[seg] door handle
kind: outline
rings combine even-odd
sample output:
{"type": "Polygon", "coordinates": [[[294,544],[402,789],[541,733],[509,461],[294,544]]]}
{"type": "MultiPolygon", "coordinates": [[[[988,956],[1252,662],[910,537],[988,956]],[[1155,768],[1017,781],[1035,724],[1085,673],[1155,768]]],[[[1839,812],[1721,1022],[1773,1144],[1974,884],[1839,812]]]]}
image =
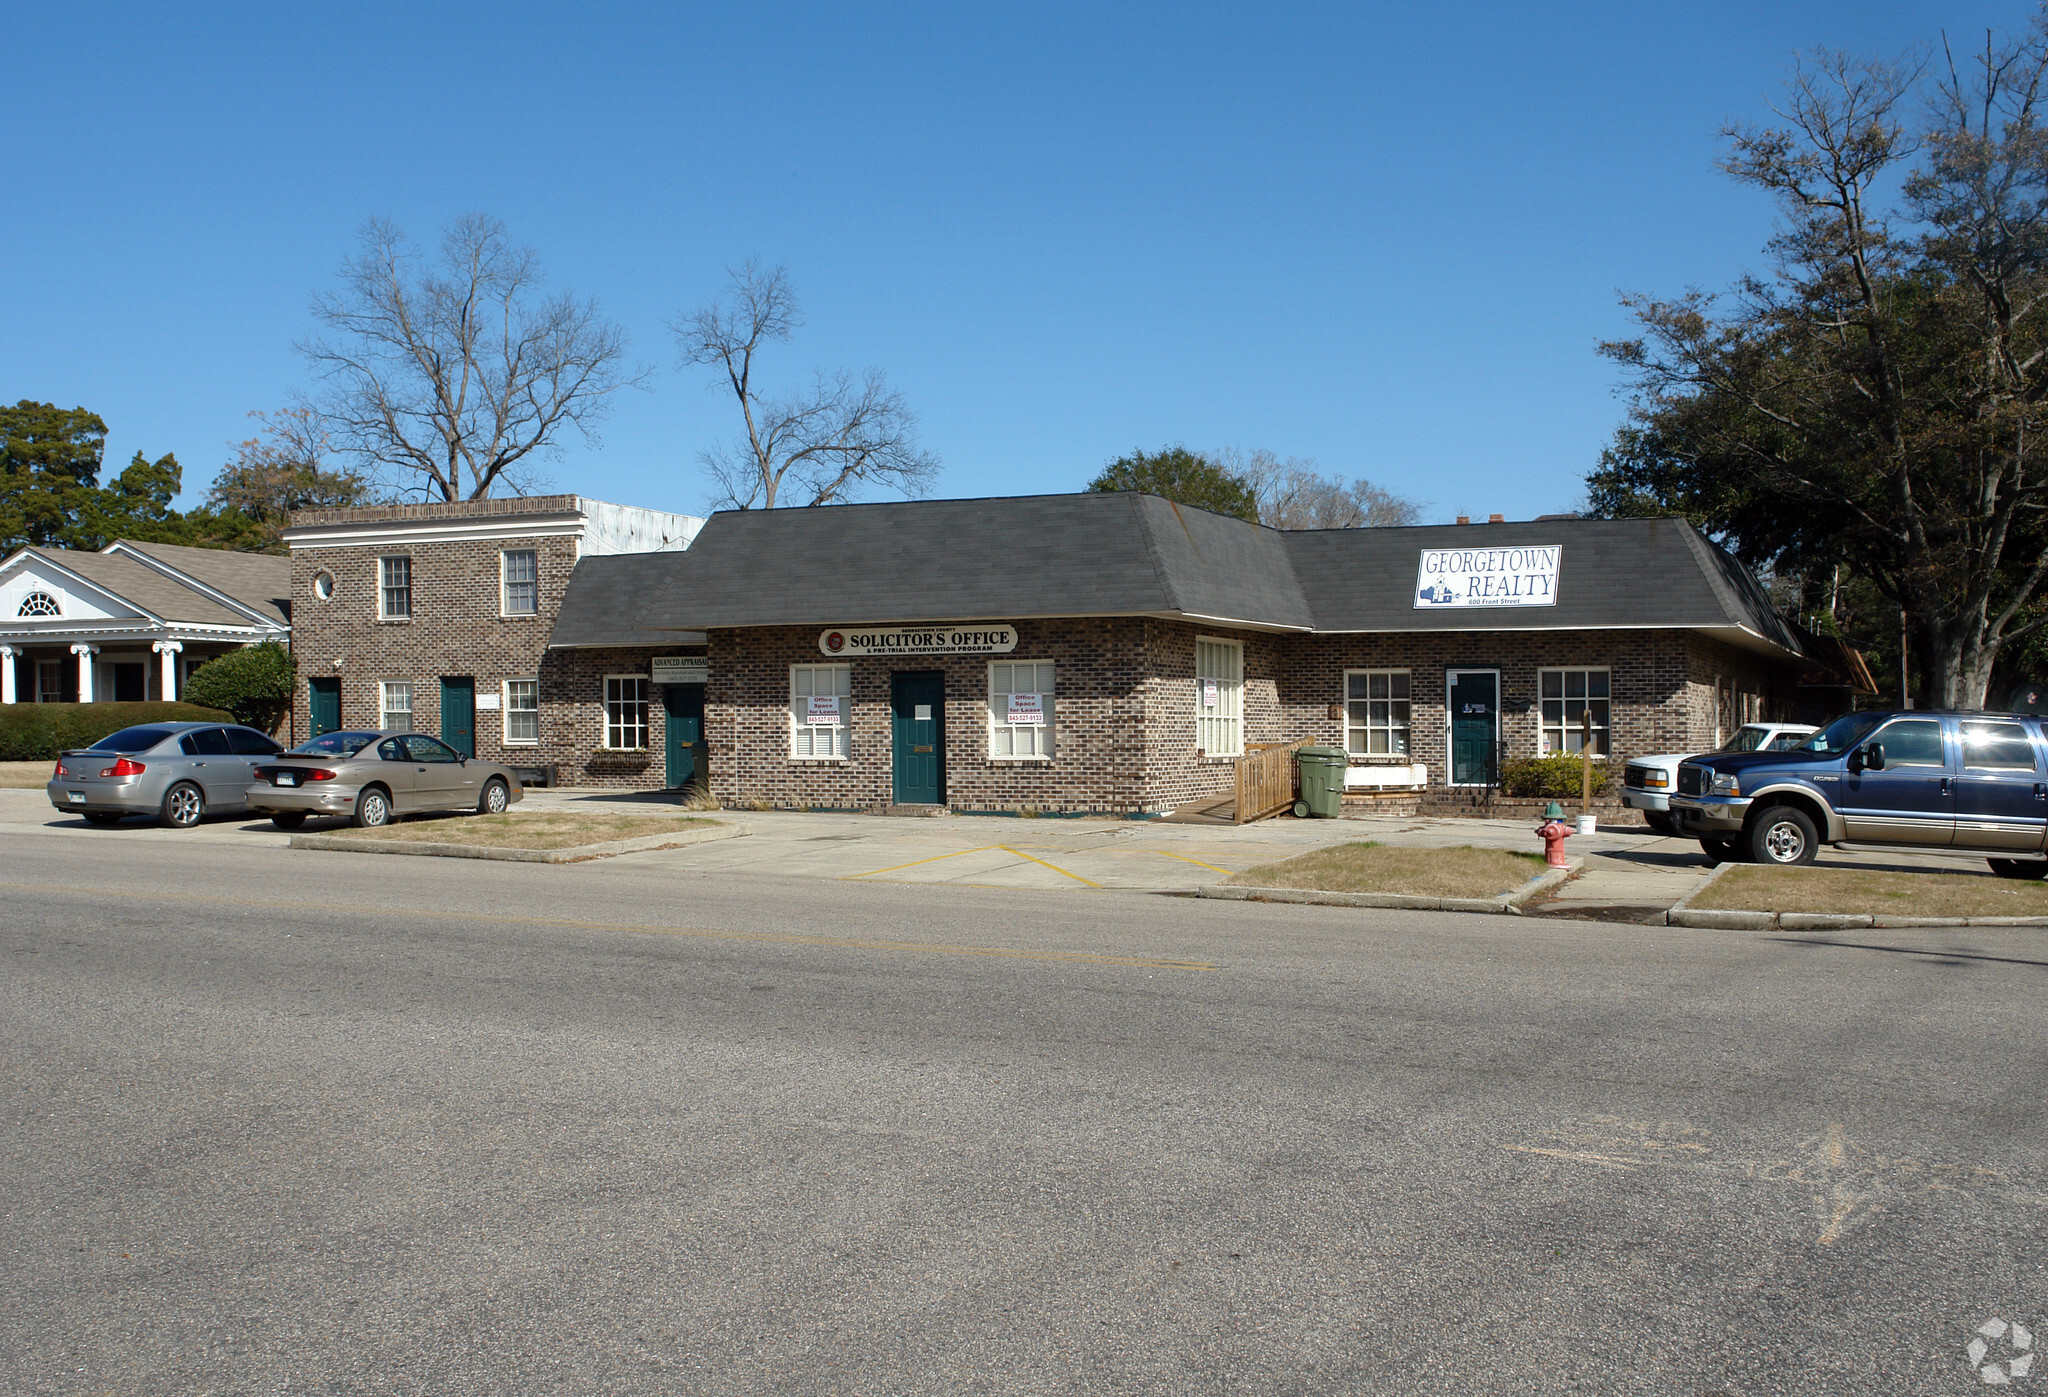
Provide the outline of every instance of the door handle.
{"type": "Polygon", "coordinates": [[[1947,794],[1950,789],[1950,783],[1948,777],[1941,777],[1939,787],[1940,793],[1947,794]]]}
{"type": "Polygon", "coordinates": [[[2048,799],[2048,785],[2041,782],[2035,782],[2033,788],[2034,793],[2037,799],[2048,799]]]}

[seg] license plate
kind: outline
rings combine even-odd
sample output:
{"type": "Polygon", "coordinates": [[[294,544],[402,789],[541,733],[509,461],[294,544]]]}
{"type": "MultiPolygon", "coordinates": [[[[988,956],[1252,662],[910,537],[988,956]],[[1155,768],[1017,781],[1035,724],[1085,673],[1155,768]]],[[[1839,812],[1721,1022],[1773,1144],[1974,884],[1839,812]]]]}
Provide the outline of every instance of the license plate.
{"type": "Polygon", "coordinates": [[[86,801],[86,796],[84,792],[80,791],[67,791],[68,801],[73,804],[84,804],[86,801]]]}
{"type": "Polygon", "coordinates": [[[278,773],[274,779],[277,786],[296,786],[298,782],[297,774],[285,773],[278,773]]]}

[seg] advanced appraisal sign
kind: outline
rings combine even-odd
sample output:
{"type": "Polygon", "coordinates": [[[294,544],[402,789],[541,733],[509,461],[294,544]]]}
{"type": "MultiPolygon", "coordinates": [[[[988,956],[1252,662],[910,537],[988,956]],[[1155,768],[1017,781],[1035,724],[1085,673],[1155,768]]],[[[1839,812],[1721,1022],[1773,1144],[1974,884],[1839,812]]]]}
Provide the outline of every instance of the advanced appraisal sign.
{"type": "Polygon", "coordinates": [[[1011,626],[986,622],[932,627],[836,628],[820,632],[819,651],[833,657],[924,655],[1006,654],[1015,651],[1018,632],[1011,626]]]}
{"type": "Polygon", "coordinates": [[[1526,545],[1488,548],[1422,550],[1420,557],[1415,608],[1549,606],[1556,602],[1561,546],[1526,545]]]}

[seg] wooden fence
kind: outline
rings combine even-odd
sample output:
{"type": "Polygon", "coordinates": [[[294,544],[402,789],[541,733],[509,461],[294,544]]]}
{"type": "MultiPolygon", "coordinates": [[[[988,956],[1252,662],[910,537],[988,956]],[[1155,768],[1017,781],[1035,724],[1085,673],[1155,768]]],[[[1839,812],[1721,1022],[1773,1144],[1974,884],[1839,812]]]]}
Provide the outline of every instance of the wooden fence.
{"type": "Polygon", "coordinates": [[[1246,753],[1238,760],[1235,770],[1235,823],[1241,824],[1265,818],[1289,807],[1297,797],[1298,775],[1295,752],[1309,740],[1305,738],[1282,744],[1249,744],[1246,753]]]}

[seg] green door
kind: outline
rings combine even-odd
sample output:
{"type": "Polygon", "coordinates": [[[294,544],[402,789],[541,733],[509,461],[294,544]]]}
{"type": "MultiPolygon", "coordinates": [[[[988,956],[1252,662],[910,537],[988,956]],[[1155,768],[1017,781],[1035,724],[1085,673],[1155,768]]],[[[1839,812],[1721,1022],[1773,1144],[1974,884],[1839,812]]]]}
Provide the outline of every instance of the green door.
{"type": "Polygon", "coordinates": [[[337,678],[313,678],[309,680],[309,712],[311,731],[309,735],[314,737],[341,729],[341,681],[337,678]]]}
{"type": "Polygon", "coordinates": [[[1451,670],[1448,694],[1451,734],[1450,783],[1454,785],[1490,786],[1499,784],[1496,755],[1499,672],[1492,670],[1451,670]]]}
{"type": "Polygon", "coordinates": [[[703,721],[705,690],[703,685],[662,685],[665,720],[665,740],[667,784],[670,788],[681,788],[708,777],[704,756],[703,721]]]}
{"type": "Polygon", "coordinates": [[[474,679],[469,677],[443,677],[440,681],[440,739],[464,757],[474,757],[475,700],[474,679]]]}
{"type": "Polygon", "coordinates": [[[898,804],[941,804],[944,798],[944,685],[942,673],[897,673],[892,676],[892,733],[894,802],[898,804]]]}

